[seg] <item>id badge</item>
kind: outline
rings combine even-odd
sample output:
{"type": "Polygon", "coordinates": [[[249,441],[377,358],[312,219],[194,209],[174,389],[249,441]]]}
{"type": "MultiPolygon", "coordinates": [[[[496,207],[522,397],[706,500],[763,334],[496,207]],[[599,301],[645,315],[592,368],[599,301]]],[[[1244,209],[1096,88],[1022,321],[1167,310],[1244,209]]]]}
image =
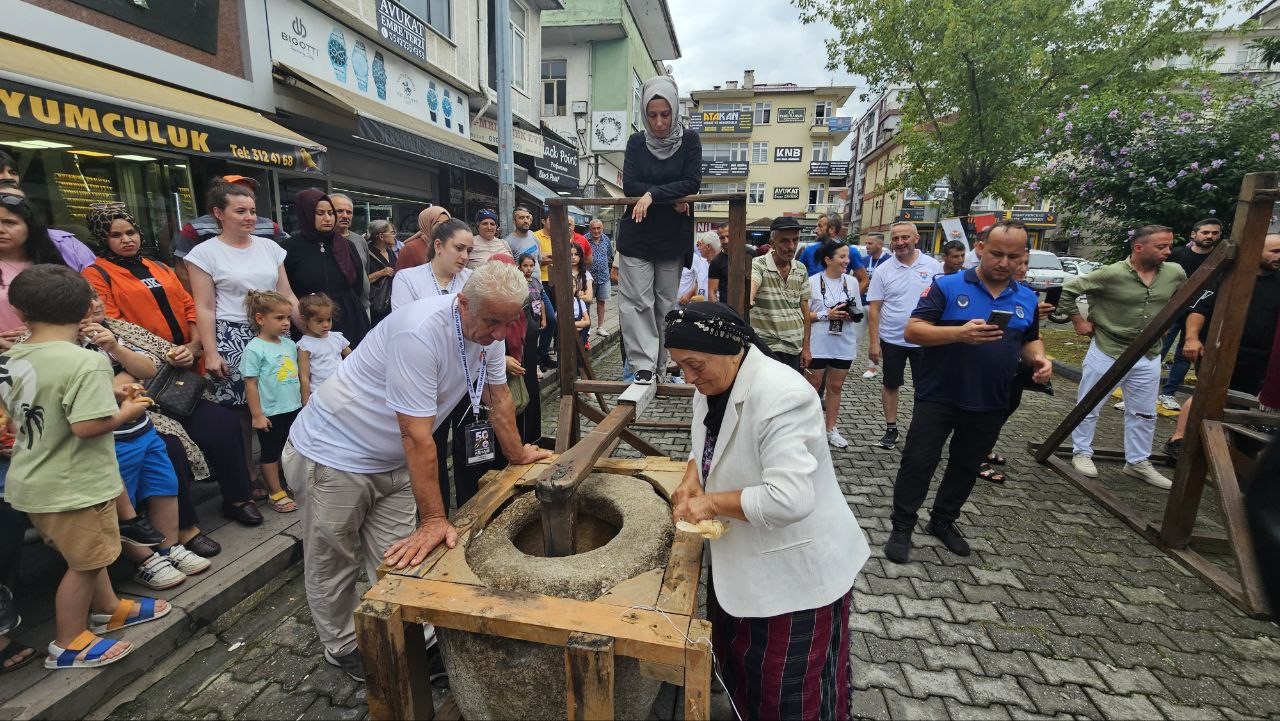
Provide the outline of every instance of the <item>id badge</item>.
{"type": "Polygon", "coordinates": [[[496,455],[496,440],[491,422],[481,421],[464,426],[465,454],[466,465],[472,466],[492,461],[496,455]]]}
{"type": "Polygon", "coordinates": [[[838,335],[842,334],[844,320],[830,320],[829,325],[828,334],[833,335],[838,335]]]}

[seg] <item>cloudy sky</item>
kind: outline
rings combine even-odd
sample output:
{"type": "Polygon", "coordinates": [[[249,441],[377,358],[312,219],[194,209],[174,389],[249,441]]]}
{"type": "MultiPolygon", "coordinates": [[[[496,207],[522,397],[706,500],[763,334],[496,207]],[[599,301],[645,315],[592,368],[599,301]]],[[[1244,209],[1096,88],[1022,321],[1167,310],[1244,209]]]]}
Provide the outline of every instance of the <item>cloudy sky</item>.
{"type": "MultiPolygon", "coordinates": [[[[785,0],[668,0],[682,55],[682,59],[671,62],[682,96],[693,90],[709,89],[730,79],[741,82],[744,69],[755,69],[757,83],[795,83],[799,85],[853,85],[859,87],[839,115],[853,115],[855,122],[864,106],[856,97],[866,89],[865,83],[846,73],[825,70],[827,60],[824,41],[836,34],[826,26],[801,24],[797,8],[785,0]],[[750,22],[732,19],[735,13],[741,14],[746,6],[750,8],[750,22]]],[[[849,159],[850,141],[846,140],[834,156],[838,159],[849,159]]]]}

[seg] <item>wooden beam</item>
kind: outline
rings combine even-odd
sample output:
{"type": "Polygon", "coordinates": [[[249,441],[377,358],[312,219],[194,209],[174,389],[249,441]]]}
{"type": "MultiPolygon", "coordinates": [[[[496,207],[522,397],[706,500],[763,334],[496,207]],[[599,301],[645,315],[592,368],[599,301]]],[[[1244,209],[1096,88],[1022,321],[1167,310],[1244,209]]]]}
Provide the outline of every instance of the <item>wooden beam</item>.
{"type": "Polygon", "coordinates": [[[640,418],[631,423],[632,428],[662,429],[673,430],[681,430],[688,431],[691,427],[691,421],[678,419],[664,419],[640,418]]]}
{"type": "Polygon", "coordinates": [[[559,409],[556,436],[555,451],[559,454],[567,452],[570,446],[576,442],[578,433],[578,421],[575,409],[575,395],[571,393],[567,395],[562,395],[559,402],[559,409]]]}
{"type": "Polygon", "coordinates": [[[569,637],[565,650],[567,720],[572,721],[611,721],[614,717],[614,694],[615,668],[612,638],[589,633],[574,633],[569,637]]]}
{"type": "MultiPolygon", "coordinates": [[[[618,437],[646,456],[659,456],[666,457],[667,454],[629,429],[625,428],[620,431],[618,437]]],[[[599,424],[606,416],[585,402],[579,401],[577,407],[580,413],[589,420],[599,424]]],[[[633,406],[624,406],[634,409],[633,406]]]]}
{"type": "MultiPolygon", "coordinates": [[[[640,200],[635,197],[609,198],[596,198],[555,196],[547,198],[545,204],[552,207],[573,205],[585,207],[596,207],[633,205],[640,200]]],[[[691,204],[696,203],[727,202],[741,201],[745,207],[746,193],[709,193],[684,196],[668,202],[672,204],[685,202],[691,204]]]]}
{"type": "MultiPolygon", "coordinates": [[[[1126,461],[1125,452],[1123,448],[1095,447],[1093,451],[1093,459],[1103,461],[1114,461],[1122,463],[1126,461]]],[[[1173,467],[1174,461],[1161,453],[1150,456],[1150,461],[1155,464],[1173,467]]],[[[1072,456],[1073,450],[1071,446],[1065,444],[1057,447],[1053,452],[1054,454],[1068,459],[1072,456]]],[[[1028,451],[1034,454],[1040,450],[1042,444],[1028,441],[1027,445],[1028,451]]]]}
{"type": "Polygon", "coordinates": [[[1221,420],[1244,328],[1245,318],[1257,277],[1257,261],[1261,256],[1273,211],[1272,200],[1253,201],[1256,191],[1277,188],[1276,173],[1250,173],[1244,176],[1230,239],[1224,240],[1214,254],[1233,252],[1236,260],[1229,265],[1218,288],[1214,313],[1211,319],[1205,344],[1206,354],[1201,364],[1191,408],[1181,451],[1161,526],[1161,534],[1165,543],[1173,547],[1184,547],[1189,540],[1201,502],[1208,463],[1201,440],[1202,424],[1206,419],[1221,420]]]}
{"type": "Polygon", "coordinates": [[[1202,430],[1205,451],[1210,469],[1217,481],[1217,490],[1226,523],[1226,531],[1236,563],[1244,594],[1254,612],[1266,612],[1268,606],[1263,582],[1258,572],[1256,553],[1238,480],[1232,460],[1225,427],[1221,422],[1205,421],[1202,430]]]}
{"type": "Polygon", "coordinates": [[[434,704],[429,679],[423,670],[426,666],[426,647],[421,628],[407,624],[400,604],[379,600],[364,600],[356,610],[354,616],[358,646],[365,671],[365,685],[369,716],[377,721],[392,721],[400,719],[434,719],[434,704]]]}
{"type": "Polygon", "coordinates": [[[366,594],[366,599],[402,605],[405,618],[418,623],[431,623],[439,627],[563,647],[574,632],[597,633],[615,638],[615,654],[677,666],[685,661],[685,636],[689,628],[689,616],[634,609],[621,612],[619,607],[523,592],[388,576],[366,594]]]}
{"type": "Polygon", "coordinates": [[[711,643],[711,624],[703,619],[693,619],[690,624],[685,658],[684,707],[686,721],[709,721],[710,715],[712,656],[711,643]]]}
{"type": "Polygon", "coordinates": [[[1136,338],[1112,364],[1108,370],[1063,419],[1042,444],[1034,459],[1041,463],[1046,463],[1055,448],[1059,446],[1090,412],[1110,394],[1115,386],[1164,334],[1174,321],[1203,289],[1208,286],[1221,266],[1228,263],[1228,250],[1225,243],[1219,246],[1202,264],[1198,270],[1175,292],[1169,301],[1136,338]]]}
{"type": "Polygon", "coordinates": [[[1150,524],[1148,520],[1096,480],[1088,478],[1079,473],[1069,462],[1055,455],[1050,455],[1047,462],[1049,466],[1065,479],[1071,482],[1110,512],[1135,530],[1145,535],[1150,524]]]}
{"type": "Polygon", "coordinates": [[[728,249],[729,261],[727,297],[730,306],[736,310],[743,319],[748,319],[748,287],[744,279],[749,278],[749,268],[751,261],[748,256],[746,248],[746,204],[745,199],[731,201],[729,208],[729,235],[730,241],[728,249]]]}
{"type": "Polygon", "coordinates": [[[1230,423],[1235,423],[1257,425],[1280,425],[1280,412],[1271,411],[1235,409],[1228,408],[1223,411],[1223,421],[1230,423]]]}
{"type": "MultiPolygon", "coordinates": [[[[595,373],[591,361],[590,356],[583,342],[580,334],[575,333],[576,351],[582,360],[583,366],[583,375],[589,380],[595,380],[595,373]]],[[[601,393],[594,393],[595,397],[602,412],[608,413],[609,409],[601,393]]]]}
{"type": "MultiPolygon", "coordinates": [[[[630,384],[617,381],[579,380],[575,384],[575,391],[590,393],[602,393],[614,395],[618,395],[626,391],[630,384]]],[[[667,397],[692,397],[696,390],[692,385],[684,384],[658,384],[657,395],[667,397]]]]}
{"type": "Polygon", "coordinates": [[[704,541],[700,535],[678,532],[672,546],[661,590],[658,596],[656,607],[665,612],[692,616],[696,610],[697,600],[697,590],[700,577],[704,541]]]}

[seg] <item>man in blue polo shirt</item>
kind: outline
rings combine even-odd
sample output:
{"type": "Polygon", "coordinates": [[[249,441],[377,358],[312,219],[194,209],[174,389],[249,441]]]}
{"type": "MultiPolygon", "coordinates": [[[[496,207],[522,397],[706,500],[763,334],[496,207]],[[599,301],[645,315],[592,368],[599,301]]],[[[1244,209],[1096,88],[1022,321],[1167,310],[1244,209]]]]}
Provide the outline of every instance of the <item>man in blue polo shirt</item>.
{"type": "Polygon", "coordinates": [[[918,510],[925,499],[944,446],[951,437],[949,461],[937,493],[926,530],[955,554],[966,557],[971,549],[954,524],[973,487],[978,467],[993,447],[1008,413],[1011,386],[1021,358],[1033,366],[1035,382],[1045,383],[1053,372],[1038,333],[1036,294],[1012,278],[1027,253],[1027,232],[1019,220],[997,222],[979,241],[980,264],[975,268],[936,278],[913,312],[905,331],[906,339],[923,347],[915,389],[915,407],[894,488],[891,535],[884,549],[885,557],[896,563],[907,563],[918,510]],[[993,311],[1008,313],[998,321],[1006,327],[990,322],[993,311]]]}

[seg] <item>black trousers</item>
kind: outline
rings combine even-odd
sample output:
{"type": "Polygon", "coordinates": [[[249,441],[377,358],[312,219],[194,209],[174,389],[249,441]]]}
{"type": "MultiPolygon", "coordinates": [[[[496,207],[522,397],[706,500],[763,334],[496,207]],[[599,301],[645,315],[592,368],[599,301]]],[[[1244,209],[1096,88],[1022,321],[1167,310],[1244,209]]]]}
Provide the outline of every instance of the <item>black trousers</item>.
{"type": "Polygon", "coordinates": [[[535,443],[542,437],[542,426],[540,392],[537,367],[539,358],[538,348],[539,330],[536,323],[528,323],[521,362],[525,369],[524,381],[530,401],[523,412],[517,418],[517,427],[524,443],[535,443]]]}
{"type": "Polygon", "coordinates": [[[950,440],[948,463],[934,501],[930,520],[948,524],[956,521],[975,484],[978,468],[993,447],[1008,414],[1007,410],[984,412],[967,411],[950,405],[917,400],[894,487],[894,500],[891,518],[894,530],[912,530],[917,520],[919,509],[926,498],[933,475],[939,463],[944,445],[950,440]]]}

